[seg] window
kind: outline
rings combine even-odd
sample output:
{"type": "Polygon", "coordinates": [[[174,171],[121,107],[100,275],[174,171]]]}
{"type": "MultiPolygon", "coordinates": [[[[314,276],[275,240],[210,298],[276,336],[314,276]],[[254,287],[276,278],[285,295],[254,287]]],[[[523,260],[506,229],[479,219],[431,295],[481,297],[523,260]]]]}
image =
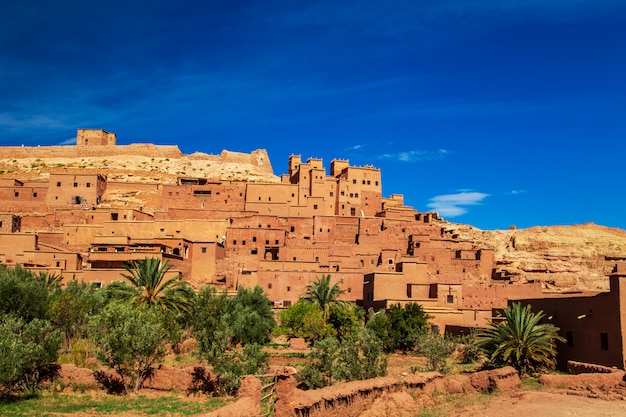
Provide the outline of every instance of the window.
{"type": "Polygon", "coordinates": [[[370,180],[367,180],[367,185],[370,185],[370,180]]]}
{"type": "Polygon", "coordinates": [[[316,204],[315,203],[313,207],[315,211],[316,210],[318,209],[318,205],[316,204]]]}
{"type": "Polygon", "coordinates": [[[388,259],[388,264],[392,265],[394,262],[395,261],[391,258],[388,259]]]}
{"type": "Polygon", "coordinates": [[[376,182],[375,180],[375,185],[378,186],[379,185],[377,180],[376,182]]]}
{"type": "Polygon", "coordinates": [[[601,345],[601,349],[604,350],[609,350],[608,335],[608,333],[600,333],[601,345]]]}
{"type": "Polygon", "coordinates": [[[115,250],[115,252],[124,252],[124,247],[116,247],[115,250]]]}
{"type": "Polygon", "coordinates": [[[295,227],[293,226],[290,227],[290,232],[294,232],[295,231],[295,227]]]}
{"type": "Polygon", "coordinates": [[[448,304],[452,304],[454,301],[454,296],[452,294],[448,294],[446,297],[446,301],[448,304]]]}
{"type": "Polygon", "coordinates": [[[33,197],[36,198],[37,196],[37,192],[33,192],[33,197]]]}
{"type": "Polygon", "coordinates": [[[235,245],[237,244],[237,240],[233,240],[232,244],[235,245]]]}
{"type": "Polygon", "coordinates": [[[277,238],[275,241],[276,246],[277,245],[279,244],[279,240],[277,238]]]}
{"type": "Polygon", "coordinates": [[[341,193],[341,196],[345,196],[345,191],[341,191],[340,195],[341,193]]]}
{"type": "Polygon", "coordinates": [[[362,184],[365,185],[366,183],[366,181],[364,180],[362,180],[362,184]]]}
{"type": "Polygon", "coordinates": [[[201,249],[201,253],[205,253],[207,252],[207,248],[206,247],[202,247],[201,249]]]}
{"type": "Polygon", "coordinates": [[[358,198],[359,196],[359,194],[357,193],[355,193],[355,198],[358,198]]]}
{"type": "Polygon", "coordinates": [[[74,188],[78,187],[78,183],[76,182],[74,182],[73,185],[74,188]]]}
{"type": "Polygon", "coordinates": [[[350,198],[353,198],[354,196],[353,192],[352,194],[351,192],[349,195],[350,198]]]}
{"type": "Polygon", "coordinates": [[[14,196],[17,197],[19,197],[19,192],[15,191],[17,192],[14,192],[14,196]]]}
{"type": "Polygon", "coordinates": [[[334,196],[334,192],[331,191],[330,193],[330,197],[333,197],[334,196]]]}
{"type": "Polygon", "coordinates": [[[258,241],[257,240],[256,237],[253,237],[252,240],[254,242],[258,241]]]}
{"type": "Polygon", "coordinates": [[[406,284],[406,292],[407,298],[412,298],[412,284],[406,284]]]}
{"type": "Polygon", "coordinates": [[[357,183],[357,180],[355,179],[353,179],[352,183],[355,184],[357,183]]]}
{"type": "Polygon", "coordinates": [[[292,289],[291,288],[290,286],[287,286],[287,290],[288,292],[292,289]]]}
{"type": "Polygon", "coordinates": [[[251,253],[252,255],[256,255],[258,252],[257,248],[253,248],[252,250],[251,248],[251,253]]]}
{"type": "Polygon", "coordinates": [[[60,267],[60,262],[58,261],[56,261],[56,267],[60,267]]]}
{"type": "Polygon", "coordinates": [[[245,246],[246,245],[246,241],[244,240],[242,240],[242,245],[245,246]]]}
{"type": "Polygon", "coordinates": [[[61,182],[57,182],[56,185],[58,187],[62,186],[61,185],[61,182]]]}
{"type": "Polygon", "coordinates": [[[569,347],[573,347],[574,345],[573,336],[573,332],[571,331],[567,331],[566,334],[566,345],[569,347]]]}
{"type": "Polygon", "coordinates": [[[87,182],[86,184],[86,188],[90,188],[90,184],[91,186],[90,182],[87,182]]]}
{"type": "Polygon", "coordinates": [[[268,283],[267,285],[268,289],[271,289],[272,287],[272,283],[268,283]]]}

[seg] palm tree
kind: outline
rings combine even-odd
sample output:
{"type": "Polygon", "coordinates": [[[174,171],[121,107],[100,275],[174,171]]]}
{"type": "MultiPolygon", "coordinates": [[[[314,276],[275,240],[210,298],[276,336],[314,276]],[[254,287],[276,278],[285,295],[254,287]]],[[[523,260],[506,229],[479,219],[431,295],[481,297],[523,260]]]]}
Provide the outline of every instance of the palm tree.
{"type": "Polygon", "coordinates": [[[306,292],[301,298],[316,305],[321,309],[324,320],[327,323],[330,317],[330,311],[333,306],[347,306],[349,303],[343,300],[339,300],[338,297],[346,291],[339,288],[338,283],[330,284],[331,276],[329,275],[322,275],[321,278],[318,278],[306,287],[306,292]]]}
{"type": "Polygon", "coordinates": [[[545,316],[543,311],[532,313],[530,304],[523,307],[520,303],[514,303],[503,310],[506,321],[499,323],[490,322],[488,328],[479,330],[476,336],[476,343],[487,356],[493,365],[511,365],[521,373],[537,371],[543,368],[553,369],[555,365],[556,341],[565,342],[564,338],[558,335],[558,328],[551,324],[542,324],[541,320],[545,316]]]}
{"type": "Polygon", "coordinates": [[[128,298],[136,305],[156,306],[164,310],[189,313],[192,306],[193,290],[187,282],[183,281],[181,273],[166,280],[166,276],[172,266],[167,260],[163,261],[158,258],[146,258],[125,264],[124,268],[129,274],[121,274],[131,285],[111,285],[113,291],[117,293],[123,298],[128,298]]]}

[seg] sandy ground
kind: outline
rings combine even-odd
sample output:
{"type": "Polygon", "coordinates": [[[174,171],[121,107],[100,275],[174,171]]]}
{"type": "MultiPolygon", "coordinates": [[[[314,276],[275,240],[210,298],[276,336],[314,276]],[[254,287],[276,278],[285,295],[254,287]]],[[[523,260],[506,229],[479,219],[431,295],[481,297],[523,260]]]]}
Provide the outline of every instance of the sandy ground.
{"type": "Polygon", "coordinates": [[[453,415],[457,417],[498,417],[502,416],[511,417],[541,417],[545,416],[554,417],[609,417],[626,416],[626,401],[611,401],[568,395],[564,392],[524,391],[520,391],[512,394],[493,397],[489,403],[471,406],[453,415]]]}

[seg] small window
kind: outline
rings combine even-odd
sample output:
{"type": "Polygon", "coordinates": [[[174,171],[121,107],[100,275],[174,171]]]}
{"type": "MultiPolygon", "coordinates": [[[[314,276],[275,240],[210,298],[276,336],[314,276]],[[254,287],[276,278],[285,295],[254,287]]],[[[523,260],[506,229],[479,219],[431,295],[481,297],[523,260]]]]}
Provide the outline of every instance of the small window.
{"type": "Polygon", "coordinates": [[[277,238],[275,241],[276,246],[277,245],[279,244],[279,240],[277,238]]]}
{"type": "Polygon", "coordinates": [[[290,232],[294,232],[295,231],[295,227],[293,226],[290,227],[290,232]]]}
{"type": "Polygon", "coordinates": [[[246,245],[246,241],[244,240],[242,240],[242,245],[245,246],[246,245]]]}
{"type": "Polygon", "coordinates": [[[268,289],[271,289],[272,287],[272,283],[268,283],[267,285],[268,289]]]}
{"type": "Polygon", "coordinates": [[[56,267],[60,267],[60,262],[58,261],[56,261],[56,267]]]}
{"type": "Polygon", "coordinates": [[[207,252],[207,248],[206,247],[202,247],[201,249],[201,253],[205,253],[207,252]]]}
{"type": "Polygon", "coordinates": [[[314,204],[313,209],[316,210],[318,209],[318,205],[316,204],[314,204]]]}
{"type": "Polygon", "coordinates": [[[61,182],[57,182],[56,185],[58,187],[62,186],[61,185],[61,182]]]}
{"type": "Polygon", "coordinates": [[[254,242],[258,241],[257,240],[256,237],[253,237],[252,240],[254,242]]]}
{"type": "Polygon", "coordinates": [[[353,179],[352,183],[355,184],[357,183],[357,180],[355,179],[353,179]]]}
{"type": "Polygon", "coordinates": [[[258,252],[257,248],[253,248],[252,250],[251,248],[251,254],[254,255],[258,253],[258,252]]]}
{"type": "Polygon", "coordinates": [[[233,240],[232,243],[234,245],[238,244],[237,243],[237,240],[233,240]]]}
{"type": "Polygon", "coordinates": [[[378,181],[375,181],[375,185],[378,186],[379,185],[378,181]]]}
{"type": "Polygon", "coordinates": [[[291,288],[290,286],[287,286],[287,290],[288,292],[292,289],[291,288]]]}
{"type": "Polygon", "coordinates": [[[391,258],[388,259],[388,264],[392,265],[394,262],[395,261],[391,258]]]}
{"type": "Polygon", "coordinates": [[[38,192],[33,192],[33,197],[36,198],[38,194],[36,193],[38,192]]]}
{"type": "Polygon", "coordinates": [[[17,197],[19,197],[19,192],[15,191],[17,192],[14,192],[14,196],[17,197]]]}
{"type": "Polygon", "coordinates": [[[90,184],[91,186],[90,182],[87,182],[86,184],[86,188],[90,188],[90,184]]]}
{"type": "Polygon", "coordinates": [[[78,187],[78,183],[76,182],[74,182],[73,185],[74,188],[77,188],[78,187]]]}
{"type": "Polygon", "coordinates": [[[412,284],[406,284],[406,292],[407,298],[412,298],[412,284]]]}
{"type": "Polygon", "coordinates": [[[370,180],[367,180],[367,185],[370,185],[371,184],[370,180]]]}
{"type": "Polygon", "coordinates": [[[330,193],[330,197],[333,197],[334,196],[334,192],[331,191],[330,193]]]}
{"type": "Polygon", "coordinates": [[[448,304],[452,304],[454,301],[454,296],[452,294],[448,294],[446,297],[446,301],[448,304]]]}
{"type": "Polygon", "coordinates": [[[601,342],[601,349],[604,350],[609,350],[608,333],[602,333],[600,334],[601,342]]]}

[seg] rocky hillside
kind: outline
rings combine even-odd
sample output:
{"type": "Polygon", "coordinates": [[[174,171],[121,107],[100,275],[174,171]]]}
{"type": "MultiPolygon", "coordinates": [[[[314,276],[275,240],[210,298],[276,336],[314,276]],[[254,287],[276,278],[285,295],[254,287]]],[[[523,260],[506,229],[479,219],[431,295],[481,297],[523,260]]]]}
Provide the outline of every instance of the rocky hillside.
{"type": "Polygon", "coordinates": [[[609,286],[608,275],[618,261],[626,261],[626,231],[602,226],[590,223],[580,225],[537,227],[521,229],[484,231],[467,225],[450,225],[462,239],[474,242],[479,246],[495,249],[496,269],[501,277],[522,282],[537,280],[543,281],[545,290],[557,292],[585,290],[593,291],[607,290],[609,286]]]}
{"type": "Polygon", "coordinates": [[[159,146],[148,144],[133,144],[129,145],[86,147],[70,146],[34,147],[0,147],[0,178],[15,178],[36,180],[47,178],[51,172],[59,172],[84,173],[90,170],[105,172],[111,181],[156,182],[175,182],[178,177],[196,177],[220,180],[276,182],[281,181],[273,172],[270,160],[266,151],[262,149],[256,150],[249,154],[223,150],[218,156],[197,152],[189,155],[181,153],[175,146],[159,146]]]}

